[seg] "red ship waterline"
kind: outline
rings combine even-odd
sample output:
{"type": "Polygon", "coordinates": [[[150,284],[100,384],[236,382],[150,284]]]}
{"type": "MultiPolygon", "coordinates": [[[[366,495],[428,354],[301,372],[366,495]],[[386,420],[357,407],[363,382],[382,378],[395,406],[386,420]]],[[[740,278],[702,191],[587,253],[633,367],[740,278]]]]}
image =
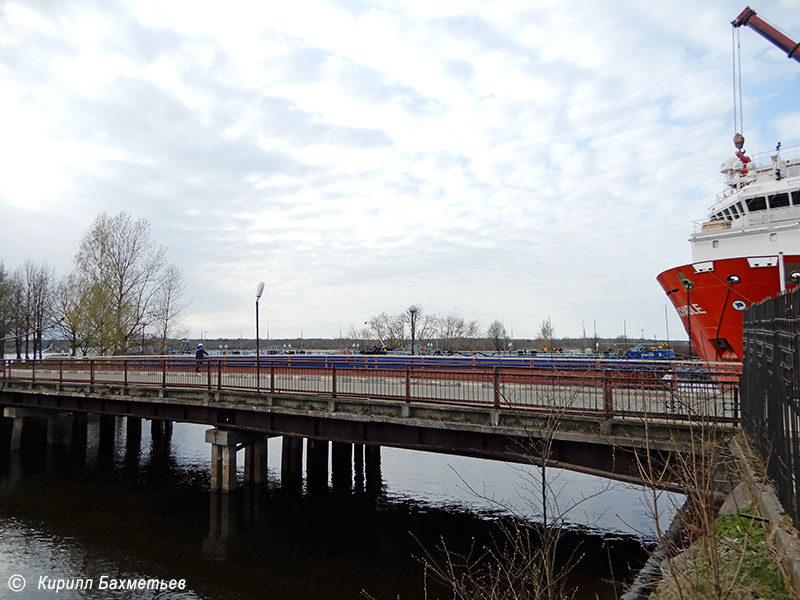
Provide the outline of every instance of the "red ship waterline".
{"type": "Polygon", "coordinates": [[[721,171],[725,177],[725,189],[711,208],[706,220],[695,224],[690,240],[692,247],[692,262],[662,272],[657,279],[677,311],[699,357],[708,362],[742,361],[743,311],[753,304],[797,286],[800,281],[800,146],[782,150],[779,143],[775,151],[750,157],[743,148],[744,138],[738,134],[734,138],[735,154],[723,162],[721,171]]]}

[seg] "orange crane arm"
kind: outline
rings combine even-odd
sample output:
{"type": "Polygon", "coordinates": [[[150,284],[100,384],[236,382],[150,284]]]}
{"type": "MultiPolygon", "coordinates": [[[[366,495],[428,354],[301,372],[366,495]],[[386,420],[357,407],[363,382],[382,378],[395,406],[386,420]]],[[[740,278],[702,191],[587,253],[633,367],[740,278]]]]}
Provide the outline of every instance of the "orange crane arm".
{"type": "Polygon", "coordinates": [[[757,16],[756,12],[747,7],[731,22],[734,27],[748,26],[762,36],[787,53],[788,57],[800,62],[800,43],[796,42],[757,16]]]}

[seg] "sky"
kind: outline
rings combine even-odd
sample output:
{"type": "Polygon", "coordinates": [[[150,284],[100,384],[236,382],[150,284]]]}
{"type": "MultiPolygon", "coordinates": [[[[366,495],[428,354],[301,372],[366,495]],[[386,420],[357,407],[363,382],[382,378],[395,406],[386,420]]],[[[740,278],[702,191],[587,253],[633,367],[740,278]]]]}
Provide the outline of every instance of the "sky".
{"type": "MultiPolygon", "coordinates": [[[[150,222],[152,238],[167,248],[170,261],[182,270],[190,306],[183,320],[188,337],[255,337],[255,289],[267,283],[260,305],[261,337],[336,337],[381,312],[396,314],[414,303],[430,314],[457,314],[486,327],[497,318],[515,338],[535,337],[548,317],[557,335],[686,339],[685,331],[655,279],[662,270],[692,261],[688,238],[693,221],[702,220],[723,185],[719,164],[733,152],[732,21],[746,1],[592,2],[573,0],[396,1],[336,0],[273,2],[0,0],[0,259],[10,271],[29,260],[50,265],[59,277],[71,272],[80,241],[98,215],[123,213],[150,222]]],[[[748,28],[740,30],[744,136],[749,153],[800,144],[800,65],[748,28]]],[[[753,7],[762,18],[800,40],[799,0],[766,0],[753,7]]]]}

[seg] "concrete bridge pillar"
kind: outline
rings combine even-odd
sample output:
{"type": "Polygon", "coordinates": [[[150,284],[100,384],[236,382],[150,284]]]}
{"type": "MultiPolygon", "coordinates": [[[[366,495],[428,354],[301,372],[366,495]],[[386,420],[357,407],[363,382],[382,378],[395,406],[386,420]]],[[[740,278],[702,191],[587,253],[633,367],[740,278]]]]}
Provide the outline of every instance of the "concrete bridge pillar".
{"type": "Polygon", "coordinates": [[[281,478],[283,487],[288,489],[298,487],[302,482],[303,444],[303,438],[290,436],[283,436],[282,443],[281,478]]]}
{"type": "Polygon", "coordinates": [[[71,440],[74,445],[85,445],[87,440],[88,418],[88,414],[84,412],[78,412],[76,411],[72,413],[72,423],[71,440]]]}
{"type": "Polygon", "coordinates": [[[331,477],[334,490],[346,491],[348,492],[352,491],[353,443],[339,442],[333,441],[331,451],[331,459],[332,470],[331,477]]]}
{"type": "Polygon", "coordinates": [[[233,492],[236,488],[237,483],[236,474],[236,453],[241,448],[245,448],[245,475],[247,483],[261,483],[266,480],[267,464],[267,444],[265,435],[242,431],[219,429],[211,429],[206,431],[206,442],[211,443],[211,468],[210,487],[212,491],[233,492]]]}
{"type": "Polygon", "coordinates": [[[381,464],[381,446],[369,444],[364,447],[365,455],[365,467],[366,489],[373,494],[379,491],[382,485],[381,464]]]}
{"type": "Polygon", "coordinates": [[[360,493],[364,491],[364,444],[355,443],[353,446],[354,472],[354,488],[357,493],[360,493]]]}
{"type": "Polygon", "coordinates": [[[328,482],[328,467],[329,445],[328,440],[323,440],[309,439],[307,443],[307,452],[306,469],[308,486],[310,490],[326,490],[328,482]]]}
{"type": "Polygon", "coordinates": [[[267,438],[253,440],[245,446],[245,461],[244,465],[245,477],[245,482],[249,484],[260,484],[266,481],[267,473],[267,438]]]}
{"type": "Polygon", "coordinates": [[[47,445],[59,445],[64,444],[69,437],[68,435],[70,424],[66,414],[62,413],[51,413],[47,415],[47,445]]]}
{"type": "Polygon", "coordinates": [[[26,420],[35,417],[40,417],[44,414],[50,414],[34,409],[11,407],[7,407],[3,409],[3,416],[12,419],[12,431],[10,443],[10,450],[15,453],[21,449],[22,437],[26,424],[26,420]]]}

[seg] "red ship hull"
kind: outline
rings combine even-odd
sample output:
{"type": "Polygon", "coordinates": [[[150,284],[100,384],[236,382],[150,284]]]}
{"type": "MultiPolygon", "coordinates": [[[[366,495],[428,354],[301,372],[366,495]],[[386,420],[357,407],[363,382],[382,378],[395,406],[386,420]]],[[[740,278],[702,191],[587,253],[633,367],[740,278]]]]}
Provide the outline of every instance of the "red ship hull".
{"type": "Polygon", "coordinates": [[[763,266],[763,260],[758,267],[759,258],[733,258],[713,260],[713,269],[696,273],[692,264],[675,267],[659,274],[657,279],[674,306],[699,356],[707,362],[742,361],[742,348],[743,310],[751,305],[781,292],[781,278],[779,269],[783,267],[787,289],[792,287],[789,273],[800,270],[800,255],[788,255],[783,258],[783,265],[763,266]]]}

